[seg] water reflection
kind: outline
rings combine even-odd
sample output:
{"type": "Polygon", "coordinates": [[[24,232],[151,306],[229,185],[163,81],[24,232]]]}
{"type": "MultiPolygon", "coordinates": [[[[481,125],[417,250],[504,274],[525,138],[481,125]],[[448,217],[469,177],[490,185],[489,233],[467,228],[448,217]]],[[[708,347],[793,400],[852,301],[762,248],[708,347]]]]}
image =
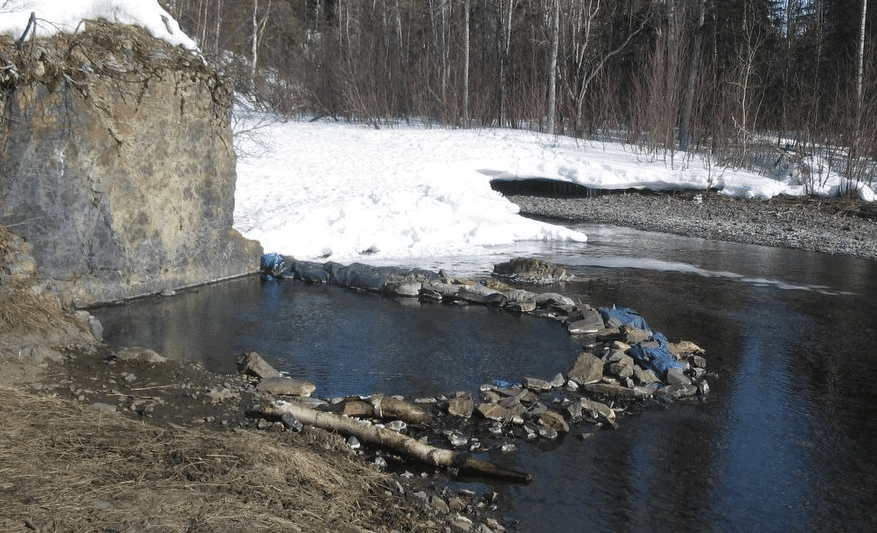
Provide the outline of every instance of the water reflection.
{"type": "MultiPolygon", "coordinates": [[[[676,237],[601,226],[588,228],[588,244],[530,243],[496,249],[489,258],[445,258],[427,266],[485,272],[494,263],[515,255],[532,255],[565,264],[583,279],[553,289],[582,296],[596,305],[625,305],[641,311],[653,328],[705,347],[710,369],[718,372],[709,401],[661,406],[622,419],[618,431],[584,427],[556,442],[523,444],[518,454],[495,457],[537,474],[530,486],[494,484],[508,517],[519,522],[517,531],[786,531],[869,530],[877,519],[877,456],[870,451],[877,446],[877,368],[872,344],[877,336],[877,263],[858,259],[676,237]]],[[[321,383],[320,395],[388,391],[412,396],[475,389],[481,381],[530,375],[548,377],[569,367],[574,351],[562,327],[547,321],[524,319],[481,307],[423,306],[337,289],[290,283],[262,284],[252,278],[166,300],[147,301],[98,313],[117,342],[146,344],[220,369],[231,368],[233,353],[252,348],[269,355],[272,363],[321,383]]]]}

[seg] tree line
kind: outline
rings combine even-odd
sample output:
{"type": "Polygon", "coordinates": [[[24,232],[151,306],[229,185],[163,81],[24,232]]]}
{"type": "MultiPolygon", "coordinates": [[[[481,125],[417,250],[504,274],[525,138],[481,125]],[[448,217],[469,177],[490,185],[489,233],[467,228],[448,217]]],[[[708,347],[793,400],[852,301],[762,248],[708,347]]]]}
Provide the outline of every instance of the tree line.
{"type": "Polygon", "coordinates": [[[745,167],[764,165],[771,159],[792,161],[819,150],[828,165],[855,178],[870,180],[869,160],[877,151],[873,44],[877,35],[877,7],[864,0],[169,0],[162,3],[217,66],[235,77],[238,90],[282,113],[328,115],[370,122],[412,117],[458,126],[498,126],[530,129],[585,138],[613,138],[665,156],[681,150],[711,154],[723,162],[745,167]]]}

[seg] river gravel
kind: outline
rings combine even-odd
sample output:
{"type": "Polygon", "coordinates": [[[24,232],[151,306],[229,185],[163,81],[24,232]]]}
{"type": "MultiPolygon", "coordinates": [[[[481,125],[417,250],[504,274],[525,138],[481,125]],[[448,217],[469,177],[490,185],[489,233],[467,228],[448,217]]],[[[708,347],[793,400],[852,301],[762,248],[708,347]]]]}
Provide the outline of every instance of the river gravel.
{"type": "Polygon", "coordinates": [[[847,198],[801,198],[779,197],[769,200],[758,200],[727,197],[711,192],[642,193],[625,192],[585,198],[570,198],[550,196],[508,195],[508,199],[519,206],[522,214],[542,219],[617,225],[644,230],[741,243],[790,248],[854,256],[877,260],[877,208],[875,204],[847,198]]]}

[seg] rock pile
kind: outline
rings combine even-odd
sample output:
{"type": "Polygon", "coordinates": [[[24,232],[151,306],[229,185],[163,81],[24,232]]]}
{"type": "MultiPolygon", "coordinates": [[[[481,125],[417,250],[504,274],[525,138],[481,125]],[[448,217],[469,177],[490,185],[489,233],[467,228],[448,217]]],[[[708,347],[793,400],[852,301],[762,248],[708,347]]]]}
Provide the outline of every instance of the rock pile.
{"type": "MultiPolygon", "coordinates": [[[[530,376],[523,377],[519,383],[498,382],[481,386],[477,400],[468,392],[459,392],[449,396],[414,399],[413,411],[418,406],[428,409],[429,416],[413,421],[404,419],[398,410],[388,417],[372,406],[375,398],[337,398],[318,408],[369,419],[378,424],[390,424],[419,438],[470,451],[497,449],[508,452],[515,449],[514,439],[552,439],[588,424],[616,427],[620,414],[645,401],[702,398],[709,393],[708,375],[702,349],[689,341],[671,342],[661,333],[652,331],[642,316],[627,308],[597,308],[573,298],[554,292],[533,292],[492,279],[481,281],[453,279],[446,274],[353,264],[348,266],[302,262],[289,257],[270,255],[263,257],[263,275],[272,278],[291,278],[314,282],[331,283],[367,291],[419,299],[423,302],[488,305],[563,322],[582,349],[570,368],[549,380],[530,376]]],[[[540,261],[514,260],[496,268],[505,279],[534,279],[541,285],[553,274],[558,282],[568,276],[562,268],[540,261]],[[513,273],[516,269],[524,274],[517,278],[513,273]]]]}

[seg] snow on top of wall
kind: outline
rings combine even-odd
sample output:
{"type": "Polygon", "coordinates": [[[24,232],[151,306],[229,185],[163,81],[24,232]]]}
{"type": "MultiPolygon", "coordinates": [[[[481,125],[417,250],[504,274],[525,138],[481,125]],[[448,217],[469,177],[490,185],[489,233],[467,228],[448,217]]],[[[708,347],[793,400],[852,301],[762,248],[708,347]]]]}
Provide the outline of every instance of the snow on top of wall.
{"type": "Polygon", "coordinates": [[[36,20],[36,33],[37,37],[47,37],[59,32],[71,33],[78,30],[82,20],[102,18],[112,22],[142,26],[155,37],[190,50],[197,50],[197,44],[181,30],[177,21],[154,0],[0,0],[0,34],[9,34],[15,39],[19,39],[25,31],[32,13],[36,20]]]}

